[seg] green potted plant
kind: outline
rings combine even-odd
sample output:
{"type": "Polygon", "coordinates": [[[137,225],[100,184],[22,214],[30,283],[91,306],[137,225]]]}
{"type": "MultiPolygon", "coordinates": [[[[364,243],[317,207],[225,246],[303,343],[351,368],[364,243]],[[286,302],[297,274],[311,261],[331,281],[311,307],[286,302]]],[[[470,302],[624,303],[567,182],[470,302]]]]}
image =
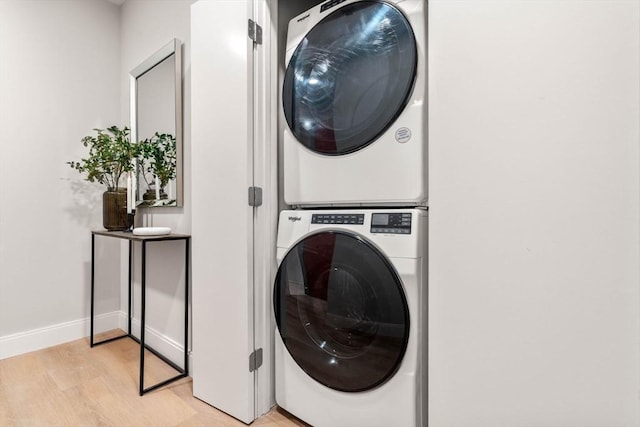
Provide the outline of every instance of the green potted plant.
{"type": "Polygon", "coordinates": [[[89,149],[88,157],[77,161],[67,162],[71,167],[81,173],[86,175],[85,179],[90,182],[97,182],[106,186],[106,190],[103,194],[103,227],[111,231],[128,229],[127,202],[127,189],[120,186],[120,181],[124,174],[133,170],[134,166],[133,160],[139,155],[139,147],[130,141],[128,126],[121,129],[116,126],[111,126],[105,130],[99,129],[93,129],[98,135],[82,137],[82,144],[89,149]]]}
{"type": "Polygon", "coordinates": [[[139,142],[139,162],[140,174],[147,185],[147,190],[143,197],[144,200],[166,199],[167,196],[164,190],[169,181],[176,178],[176,163],[177,157],[176,144],[176,140],[174,136],[170,134],[156,132],[151,138],[139,142]]]}

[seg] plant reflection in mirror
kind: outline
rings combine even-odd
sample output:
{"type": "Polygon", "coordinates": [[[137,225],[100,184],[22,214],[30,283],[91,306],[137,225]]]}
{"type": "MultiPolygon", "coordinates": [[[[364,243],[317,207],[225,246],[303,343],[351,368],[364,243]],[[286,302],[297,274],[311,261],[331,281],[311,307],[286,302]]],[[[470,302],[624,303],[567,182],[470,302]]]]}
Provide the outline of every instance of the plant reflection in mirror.
{"type": "Polygon", "coordinates": [[[176,140],[174,136],[170,134],[160,133],[156,132],[152,137],[139,142],[139,147],[140,151],[139,156],[138,172],[143,178],[148,188],[158,185],[161,191],[171,180],[176,178],[176,163],[177,159],[176,140]]]}

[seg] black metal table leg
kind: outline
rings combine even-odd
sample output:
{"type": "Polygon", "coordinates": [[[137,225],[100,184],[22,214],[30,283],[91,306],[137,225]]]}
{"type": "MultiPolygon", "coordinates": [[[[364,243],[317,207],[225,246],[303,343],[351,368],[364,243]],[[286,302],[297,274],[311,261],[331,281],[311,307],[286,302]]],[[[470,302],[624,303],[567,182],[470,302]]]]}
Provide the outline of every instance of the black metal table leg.
{"type": "Polygon", "coordinates": [[[146,242],[142,240],[141,281],[141,323],[140,344],[141,348],[140,363],[140,396],[148,392],[156,389],[182,378],[188,376],[188,288],[189,278],[188,271],[189,249],[189,237],[185,237],[185,268],[185,333],[184,356],[184,368],[180,367],[160,353],[145,343],[144,334],[146,310],[145,311],[146,299],[146,242]],[[150,387],[144,388],[144,349],[148,350],[157,357],[180,373],[150,387]]]}
{"type": "Polygon", "coordinates": [[[91,288],[90,295],[91,293],[90,310],[90,347],[92,348],[94,345],[94,299],[95,277],[95,236],[92,232],[91,239],[91,288]]]}
{"type": "Polygon", "coordinates": [[[188,325],[189,315],[188,311],[189,291],[189,272],[190,238],[186,238],[185,241],[185,293],[184,302],[185,306],[184,329],[184,369],[185,375],[188,375],[189,370],[188,367],[188,325]]]}
{"type": "MultiPolygon", "coordinates": [[[[99,342],[95,342],[94,337],[95,309],[95,233],[92,233],[91,240],[91,287],[90,318],[90,347],[92,347],[128,337],[130,336],[130,327],[128,333],[126,334],[110,338],[99,342]]],[[[131,271],[129,271],[129,304],[131,304],[131,271]]],[[[131,263],[128,268],[131,269],[131,263]]]]}
{"type": "Polygon", "coordinates": [[[146,241],[142,241],[141,264],[141,319],[140,342],[140,357],[139,390],[140,397],[144,394],[144,362],[145,340],[145,317],[146,295],[146,241]]]}
{"type": "Polygon", "coordinates": [[[133,252],[132,254],[133,248],[133,241],[129,240],[128,244],[129,248],[128,261],[129,259],[128,271],[129,269],[128,280],[128,317],[127,332],[130,337],[132,333],[132,268],[133,252]]]}

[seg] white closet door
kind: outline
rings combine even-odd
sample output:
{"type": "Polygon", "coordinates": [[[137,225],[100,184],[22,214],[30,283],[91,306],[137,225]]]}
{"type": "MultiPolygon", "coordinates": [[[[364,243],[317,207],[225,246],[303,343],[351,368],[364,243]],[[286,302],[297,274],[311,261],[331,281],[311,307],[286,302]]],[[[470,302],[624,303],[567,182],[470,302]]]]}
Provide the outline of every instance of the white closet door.
{"type": "Polygon", "coordinates": [[[249,371],[249,356],[253,350],[253,208],[248,205],[248,188],[253,183],[252,53],[253,45],[247,34],[247,22],[253,11],[253,0],[201,0],[193,5],[191,10],[192,176],[192,213],[193,353],[193,390],[196,397],[247,423],[255,419],[255,374],[249,371]]]}

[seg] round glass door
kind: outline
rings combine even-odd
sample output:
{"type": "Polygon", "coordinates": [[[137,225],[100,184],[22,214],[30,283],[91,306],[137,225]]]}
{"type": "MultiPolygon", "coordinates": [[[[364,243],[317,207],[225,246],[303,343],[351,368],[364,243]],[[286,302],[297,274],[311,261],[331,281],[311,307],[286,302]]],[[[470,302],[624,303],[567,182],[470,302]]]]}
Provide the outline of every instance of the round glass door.
{"type": "Polygon", "coordinates": [[[406,300],[399,277],[387,259],[373,246],[355,234],[338,231],[329,231],[311,235],[296,244],[283,259],[276,277],[274,292],[274,309],[279,332],[288,351],[297,364],[310,376],[326,386],[340,391],[353,392],[368,390],[382,384],[395,373],[403,358],[409,337],[409,314],[406,300]]]}
{"type": "Polygon", "coordinates": [[[341,7],[318,23],[302,40],[293,54],[285,74],[283,89],[283,104],[285,116],[290,129],[300,143],[316,153],[327,155],[342,155],[357,151],[375,141],[396,119],[407,103],[414,85],[417,60],[415,36],[405,16],[393,6],[381,1],[360,1],[341,7]]]}

